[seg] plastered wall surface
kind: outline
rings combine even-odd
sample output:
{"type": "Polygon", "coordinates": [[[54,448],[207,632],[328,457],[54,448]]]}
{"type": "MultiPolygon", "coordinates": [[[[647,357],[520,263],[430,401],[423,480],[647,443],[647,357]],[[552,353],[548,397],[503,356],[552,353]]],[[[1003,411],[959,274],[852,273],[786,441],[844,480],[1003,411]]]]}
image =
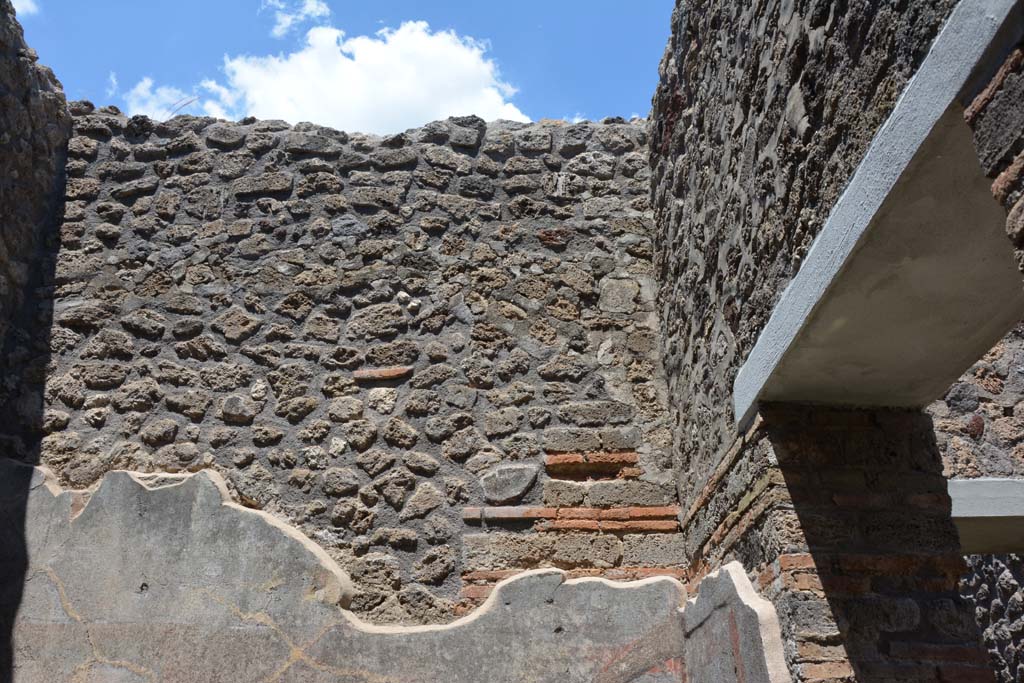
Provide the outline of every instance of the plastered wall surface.
{"type": "MultiPolygon", "coordinates": [[[[734,564],[707,578],[691,600],[676,580],[664,576],[626,584],[593,578],[570,580],[558,569],[529,571],[501,583],[478,611],[447,626],[387,627],[367,625],[343,609],[354,596],[350,579],[315,543],[270,515],[232,504],[222,478],[211,470],[185,476],[108,472],[94,492],[60,490],[50,472],[0,460],[0,512],[22,503],[32,512],[23,532],[30,557],[19,618],[13,632],[14,666],[0,677],[22,683],[45,681],[262,681],[394,683],[437,681],[656,683],[685,680],[712,680],[722,683],[785,683],[777,621],[769,603],[756,596],[743,570],[734,564]]],[[[11,515],[0,516],[0,533],[10,534],[11,515]]],[[[10,581],[21,578],[2,574],[0,590],[10,581]]]]}

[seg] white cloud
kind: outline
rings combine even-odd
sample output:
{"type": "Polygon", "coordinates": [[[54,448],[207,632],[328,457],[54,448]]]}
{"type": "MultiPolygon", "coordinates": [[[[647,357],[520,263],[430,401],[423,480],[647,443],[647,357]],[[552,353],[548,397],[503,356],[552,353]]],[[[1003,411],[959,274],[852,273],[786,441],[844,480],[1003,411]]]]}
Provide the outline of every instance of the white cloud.
{"type": "Polygon", "coordinates": [[[131,115],[142,114],[158,120],[163,120],[193,106],[197,98],[177,88],[166,86],[161,86],[154,88],[154,80],[149,77],[145,77],[123,96],[128,110],[131,115]]]}
{"type": "MultiPolygon", "coordinates": [[[[201,95],[200,109],[220,118],[277,118],[292,122],[309,121],[350,131],[389,134],[455,115],[475,114],[487,120],[502,119],[529,121],[528,117],[509,100],[517,91],[500,77],[497,65],[486,55],[486,43],[448,31],[431,31],[426,22],[406,22],[396,29],[384,29],[373,35],[348,38],[337,28],[319,26],[308,31],[304,45],[290,54],[224,57],[224,82],[205,80],[193,89],[201,95]]],[[[161,87],[154,89],[152,79],[143,79],[126,98],[130,113],[147,113],[164,108],[188,94],[175,88],[161,87]]]]}
{"type": "Polygon", "coordinates": [[[272,37],[282,38],[299,24],[305,21],[325,18],[330,15],[330,9],[324,0],[262,0],[261,9],[274,9],[275,24],[271,32],[272,37]]]}
{"type": "Polygon", "coordinates": [[[111,71],[108,76],[108,85],[106,91],[106,95],[108,98],[113,96],[117,94],[119,85],[117,76],[115,72],[111,71]]]}
{"type": "Polygon", "coordinates": [[[39,12],[40,10],[38,3],[34,0],[13,0],[13,5],[18,16],[25,16],[35,14],[39,12]]]}

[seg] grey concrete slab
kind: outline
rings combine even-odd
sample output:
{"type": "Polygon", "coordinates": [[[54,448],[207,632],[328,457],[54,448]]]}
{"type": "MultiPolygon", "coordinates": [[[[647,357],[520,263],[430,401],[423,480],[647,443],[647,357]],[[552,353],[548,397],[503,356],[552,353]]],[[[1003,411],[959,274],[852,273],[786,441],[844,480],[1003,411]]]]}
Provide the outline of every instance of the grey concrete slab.
{"type": "Polygon", "coordinates": [[[948,488],[952,503],[952,518],[958,530],[963,551],[967,554],[996,554],[1024,552],[1024,479],[981,478],[977,479],[954,479],[949,481],[948,488]]]}
{"type": "MultiPolygon", "coordinates": [[[[176,476],[109,472],[92,494],[59,490],[46,470],[34,468],[29,489],[11,482],[25,481],[25,466],[0,459],[0,508],[26,507],[24,543],[30,560],[24,576],[4,575],[3,582],[24,581],[24,592],[14,629],[15,681],[258,681],[404,683],[441,681],[655,683],[684,680],[777,683],[782,644],[773,613],[755,594],[742,569],[735,564],[704,580],[696,598],[683,608],[685,589],[674,579],[658,578],[625,584],[598,579],[570,580],[559,570],[530,571],[499,584],[482,608],[453,624],[405,628],[364,624],[342,608],[353,593],[348,577],[316,544],[268,515],[232,504],[217,473],[176,476]]],[[[0,515],[0,536],[19,536],[16,515],[0,515]]]]}
{"type": "Polygon", "coordinates": [[[872,144],[790,285],[786,289],[734,383],[734,417],[743,425],[752,418],[759,400],[887,407],[919,407],[935,399],[1024,314],[1024,292],[1003,227],[1006,217],[991,196],[963,117],[960,99],[972,82],[972,74],[1014,10],[1015,0],[961,0],[872,144]]]}

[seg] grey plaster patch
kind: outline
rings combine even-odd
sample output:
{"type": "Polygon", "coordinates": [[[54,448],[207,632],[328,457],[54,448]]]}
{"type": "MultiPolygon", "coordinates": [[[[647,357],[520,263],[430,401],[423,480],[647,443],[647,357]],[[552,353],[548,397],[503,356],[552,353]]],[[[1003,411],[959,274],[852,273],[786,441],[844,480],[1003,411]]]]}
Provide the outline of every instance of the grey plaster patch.
{"type": "MultiPolygon", "coordinates": [[[[39,680],[392,682],[463,681],[574,681],[668,683],[688,674],[683,652],[714,653],[719,670],[746,671],[746,681],[775,682],[756,661],[766,640],[754,615],[760,605],[741,569],[730,568],[704,581],[709,591],[687,607],[694,619],[681,612],[684,588],[673,579],[655,578],[624,585],[596,578],[567,581],[561,570],[530,571],[501,583],[479,610],[447,626],[395,627],[365,625],[342,608],[353,590],[346,575],[312,542],[264,514],[232,504],[217,473],[147,476],[118,471],[106,474],[93,494],[59,490],[48,470],[36,468],[26,492],[11,483],[25,480],[25,465],[0,460],[0,503],[8,507],[26,498],[25,545],[30,559],[14,634],[15,682],[39,680]],[[722,649],[717,640],[722,613],[739,626],[739,648],[722,649]]],[[[17,536],[20,530],[7,528],[0,532],[17,536]]],[[[687,680],[741,680],[691,677],[687,680]]],[[[7,574],[8,583],[22,578],[7,574]]]]}
{"type": "MultiPolygon", "coordinates": [[[[977,192],[951,192],[944,190],[912,197],[896,197],[905,214],[892,224],[893,200],[910,178],[928,174],[938,167],[983,178],[973,155],[965,168],[961,157],[943,158],[943,144],[959,133],[939,122],[956,113],[958,97],[1015,4],[1012,0],[962,0],[950,17],[928,55],[869,148],[855,174],[808,253],[800,271],[784,292],[733,385],[736,422],[746,424],[752,417],[759,399],[894,406],[921,406],[936,398],[973,360],[991,346],[1020,315],[1020,289],[1005,291],[1013,265],[1006,239],[992,230],[979,237],[977,224],[992,223],[983,219],[963,222],[956,216],[945,218],[946,226],[934,226],[930,219],[942,220],[947,210],[961,205],[977,192]],[[850,350],[870,357],[859,366],[823,367],[821,361],[833,335],[852,332],[865,336],[867,347],[882,350],[872,355],[861,342],[850,350]],[[990,286],[962,285],[960,290],[976,294],[952,299],[939,317],[933,314],[948,292],[943,283],[956,282],[961,271],[991,276],[990,286]],[[829,300],[866,283],[871,286],[857,297],[865,311],[837,307],[822,313],[829,300]],[[994,330],[987,301],[996,301],[1017,318],[994,330]],[[1005,265],[985,250],[986,268],[977,268],[979,247],[989,242],[1005,251],[1005,265]],[[886,241],[902,241],[904,263],[887,261],[886,241]],[[929,241],[952,230],[954,234],[938,252],[927,248],[929,241]],[[948,339],[952,347],[921,354],[915,348],[948,339]],[[901,372],[918,381],[910,387],[891,374],[901,372]],[[852,266],[870,261],[857,280],[852,266]],[[865,249],[872,234],[883,248],[865,249]],[[806,363],[793,359],[806,351],[812,357],[806,363]],[[869,281],[871,274],[887,276],[886,281],[869,281]],[[915,227],[913,212],[917,210],[916,232],[899,229],[915,227]],[[945,323],[942,332],[935,334],[935,324],[945,323]],[[806,333],[817,318],[818,330],[806,333]],[[1003,305],[1004,295],[1015,305],[1003,305]],[[921,362],[933,362],[922,372],[921,362]],[[927,258],[918,258],[922,246],[927,258]]],[[[970,133],[961,119],[959,126],[969,147],[970,133]]],[[[986,197],[994,213],[999,206],[986,197]]]]}

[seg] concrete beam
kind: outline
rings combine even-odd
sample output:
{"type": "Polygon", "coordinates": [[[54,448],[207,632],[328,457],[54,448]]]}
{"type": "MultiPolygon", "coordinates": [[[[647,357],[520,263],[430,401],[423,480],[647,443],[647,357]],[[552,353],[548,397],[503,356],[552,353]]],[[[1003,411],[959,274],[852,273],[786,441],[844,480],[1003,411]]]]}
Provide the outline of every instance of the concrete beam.
{"type": "Polygon", "coordinates": [[[965,554],[995,554],[1024,552],[1024,479],[1009,479],[983,478],[979,479],[955,479],[949,481],[949,491],[952,502],[952,518],[959,532],[961,545],[965,554]]]}
{"type": "Polygon", "coordinates": [[[951,383],[1024,316],[1024,288],[1004,231],[1005,215],[990,193],[990,181],[981,173],[970,130],[962,118],[963,100],[972,95],[978,69],[994,45],[1006,43],[1007,34],[1020,35],[1020,20],[1015,0],[961,0],[872,144],[790,285],[786,288],[734,384],[734,415],[741,426],[750,422],[760,400],[874,407],[921,407],[942,395],[951,383]]]}

